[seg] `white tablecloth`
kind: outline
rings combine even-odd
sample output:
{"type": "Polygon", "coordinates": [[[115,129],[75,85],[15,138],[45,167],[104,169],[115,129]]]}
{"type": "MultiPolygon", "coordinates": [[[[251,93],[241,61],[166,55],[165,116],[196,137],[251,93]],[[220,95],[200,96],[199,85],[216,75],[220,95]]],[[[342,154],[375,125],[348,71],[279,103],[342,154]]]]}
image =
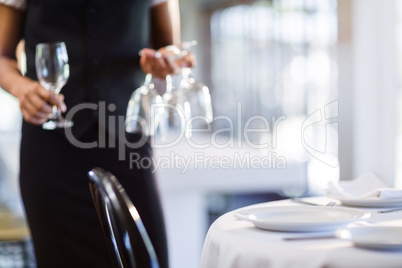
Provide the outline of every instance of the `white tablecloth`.
{"type": "MultiPolygon", "coordinates": [[[[371,268],[402,267],[402,251],[378,251],[354,247],[351,242],[339,239],[307,240],[299,241],[285,241],[281,238],[299,235],[294,233],[274,232],[257,229],[252,223],[237,219],[233,216],[233,212],[229,212],[217,219],[210,227],[205,240],[200,263],[200,268],[296,268],[303,268],[358,267],[371,268]]],[[[352,224],[355,225],[402,226],[402,212],[383,214],[376,213],[377,209],[365,209],[373,214],[368,220],[352,224]]],[[[288,200],[284,200],[255,205],[256,206],[265,206],[300,205],[288,200]]],[[[325,203],[329,200],[323,197],[315,198],[309,200],[325,203]]]]}

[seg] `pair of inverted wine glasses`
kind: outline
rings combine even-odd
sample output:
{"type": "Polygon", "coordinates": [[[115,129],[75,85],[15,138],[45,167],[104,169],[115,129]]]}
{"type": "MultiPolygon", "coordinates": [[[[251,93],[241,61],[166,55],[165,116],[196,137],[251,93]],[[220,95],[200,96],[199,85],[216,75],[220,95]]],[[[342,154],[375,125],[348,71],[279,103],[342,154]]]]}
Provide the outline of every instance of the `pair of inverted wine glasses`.
{"type": "MultiPolygon", "coordinates": [[[[169,75],[166,78],[166,90],[161,96],[158,91],[151,75],[147,73],[144,84],[133,92],[129,101],[126,117],[126,131],[130,133],[141,133],[147,136],[154,136],[158,128],[162,137],[178,131],[186,134],[190,133],[191,127],[202,124],[210,124],[213,120],[213,113],[211,97],[208,87],[204,84],[194,78],[190,68],[182,68],[180,81],[174,81],[173,77],[169,75]]],[[[195,40],[190,42],[184,42],[179,45],[168,46],[167,49],[171,51],[173,60],[176,60],[187,55],[191,47],[197,44],[195,40]]]]}

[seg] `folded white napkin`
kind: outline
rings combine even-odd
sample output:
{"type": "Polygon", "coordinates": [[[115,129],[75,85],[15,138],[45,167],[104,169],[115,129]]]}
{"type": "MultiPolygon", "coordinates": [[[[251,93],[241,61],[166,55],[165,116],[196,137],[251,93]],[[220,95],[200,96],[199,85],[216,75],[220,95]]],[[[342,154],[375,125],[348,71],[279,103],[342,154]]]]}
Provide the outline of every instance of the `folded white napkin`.
{"type": "Polygon", "coordinates": [[[350,181],[342,181],[338,183],[330,182],[327,189],[327,195],[331,197],[345,199],[364,199],[368,198],[389,199],[402,199],[402,189],[396,189],[388,187],[385,183],[372,173],[364,174],[364,175],[350,181]]]}

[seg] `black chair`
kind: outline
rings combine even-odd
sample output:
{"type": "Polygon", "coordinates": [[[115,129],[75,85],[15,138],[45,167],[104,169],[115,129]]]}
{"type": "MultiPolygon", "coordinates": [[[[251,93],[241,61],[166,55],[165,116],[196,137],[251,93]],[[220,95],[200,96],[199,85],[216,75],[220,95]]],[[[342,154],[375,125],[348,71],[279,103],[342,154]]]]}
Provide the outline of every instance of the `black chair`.
{"type": "Polygon", "coordinates": [[[91,193],[100,222],[106,238],[109,250],[112,255],[115,267],[136,268],[159,268],[159,264],[152,244],[138,212],[123,188],[114,175],[100,168],[95,168],[88,173],[90,181],[89,185],[91,193]]]}

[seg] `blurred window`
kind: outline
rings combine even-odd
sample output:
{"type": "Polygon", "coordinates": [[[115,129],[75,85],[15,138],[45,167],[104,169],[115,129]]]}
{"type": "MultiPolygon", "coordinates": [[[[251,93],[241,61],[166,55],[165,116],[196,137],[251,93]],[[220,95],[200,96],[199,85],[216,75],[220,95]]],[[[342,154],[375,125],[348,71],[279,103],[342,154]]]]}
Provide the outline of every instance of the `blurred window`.
{"type": "Polygon", "coordinates": [[[268,145],[269,149],[291,160],[309,163],[309,179],[322,176],[323,172],[327,172],[337,179],[339,171],[338,167],[337,98],[337,75],[336,48],[338,35],[337,0],[267,0],[263,1],[247,1],[242,4],[232,5],[230,0],[228,6],[215,9],[210,19],[211,41],[211,77],[215,116],[214,129],[233,128],[232,134],[237,139],[243,140],[247,139],[254,145],[268,145]],[[245,135],[243,129],[247,128],[260,129],[245,135]],[[219,120],[219,116],[231,118],[231,123],[224,119],[219,120]],[[311,124],[307,120],[313,120],[311,124]]]}

